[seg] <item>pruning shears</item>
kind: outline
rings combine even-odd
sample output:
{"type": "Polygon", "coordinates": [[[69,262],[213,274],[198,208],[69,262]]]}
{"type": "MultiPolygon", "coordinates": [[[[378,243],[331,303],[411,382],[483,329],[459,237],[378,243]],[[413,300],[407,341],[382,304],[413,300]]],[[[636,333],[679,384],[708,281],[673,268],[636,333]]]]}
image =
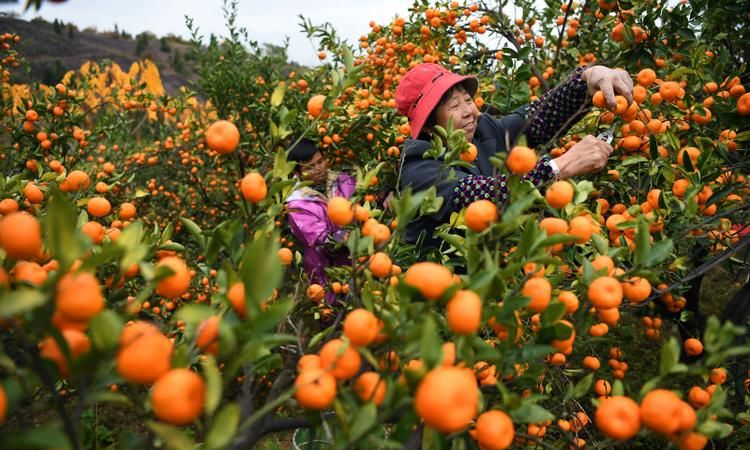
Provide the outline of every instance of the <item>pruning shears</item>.
{"type": "Polygon", "coordinates": [[[615,128],[614,124],[607,129],[599,134],[597,137],[608,144],[611,144],[613,140],[615,128]]]}

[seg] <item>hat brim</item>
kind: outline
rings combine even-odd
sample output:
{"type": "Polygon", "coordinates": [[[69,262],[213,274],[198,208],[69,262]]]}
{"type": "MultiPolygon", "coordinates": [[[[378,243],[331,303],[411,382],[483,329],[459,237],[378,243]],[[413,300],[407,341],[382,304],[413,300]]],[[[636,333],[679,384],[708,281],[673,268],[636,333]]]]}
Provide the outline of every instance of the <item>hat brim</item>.
{"type": "Polygon", "coordinates": [[[413,116],[410,121],[411,131],[411,135],[413,139],[417,139],[421,132],[427,120],[440,101],[443,95],[454,86],[457,84],[464,84],[467,91],[473,98],[478,89],[478,81],[476,77],[472,76],[463,76],[448,72],[435,81],[423,95],[414,111],[413,116]]]}

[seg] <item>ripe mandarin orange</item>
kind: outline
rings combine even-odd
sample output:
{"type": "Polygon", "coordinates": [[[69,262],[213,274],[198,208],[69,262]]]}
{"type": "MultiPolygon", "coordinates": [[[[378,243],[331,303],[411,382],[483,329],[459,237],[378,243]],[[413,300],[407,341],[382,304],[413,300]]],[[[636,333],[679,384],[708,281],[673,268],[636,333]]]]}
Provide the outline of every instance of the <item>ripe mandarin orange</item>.
{"type": "MultiPolygon", "coordinates": [[[[70,370],[66,359],[56,340],[52,337],[47,337],[40,345],[40,357],[51,360],[55,362],[61,375],[66,379],[70,374],[70,370]]],[[[87,336],[83,332],[73,329],[67,329],[60,331],[67,344],[70,351],[70,356],[73,361],[88,352],[90,348],[90,342],[87,336]]]]}
{"type": "Polygon", "coordinates": [[[368,371],[358,377],[353,387],[354,393],[364,402],[373,401],[376,406],[381,405],[385,398],[386,392],[386,383],[377,372],[368,371]]]}
{"type": "Polygon", "coordinates": [[[602,433],[615,440],[624,441],[632,438],[640,431],[641,425],[641,421],[639,405],[633,400],[624,396],[613,396],[600,401],[596,411],[595,420],[597,426],[602,433]]]}
{"type": "Polygon", "coordinates": [[[475,430],[475,437],[481,448],[487,450],[504,450],[512,445],[515,435],[515,428],[509,415],[502,411],[496,410],[491,410],[482,414],[477,418],[475,430]]]}
{"type": "Polygon", "coordinates": [[[240,183],[240,189],[244,199],[252,203],[257,203],[265,199],[267,192],[267,187],[264,177],[257,172],[250,172],[243,177],[240,183]]]}
{"type": "Polygon", "coordinates": [[[616,278],[608,276],[602,276],[594,280],[589,287],[588,292],[589,299],[594,307],[601,310],[616,308],[620,306],[623,296],[622,287],[616,278]]]}
{"type": "Polygon", "coordinates": [[[220,120],[211,124],[205,133],[206,143],[209,149],[218,153],[224,155],[234,152],[239,145],[240,137],[240,133],[238,129],[232,122],[225,120],[220,120]]]}
{"type": "Polygon", "coordinates": [[[373,254],[369,261],[369,268],[373,275],[380,278],[384,278],[390,275],[393,267],[393,264],[390,257],[386,253],[382,252],[378,252],[373,254]]]}
{"type": "Polygon", "coordinates": [[[683,342],[683,347],[686,353],[690,356],[696,356],[700,355],[703,351],[703,345],[699,339],[693,338],[688,338],[683,342]]]}
{"type": "Polygon", "coordinates": [[[78,321],[87,321],[91,319],[103,309],[105,305],[105,301],[101,293],[98,279],[92,274],[88,272],[81,272],[77,273],[69,273],[65,275],[58,281],[57,290],[55,297],[56,309],[69,320],[78,321]]]}
{"type": "Polygon", "coordinates": [[[151,401],[154,413],[160,420],[176,425],[185,425],[190,423],[200,416],[205,402],[205,382],[198,374],[186,368],[177,368],[169,371],[159,378],[154,385],[151,392],[151,401]]]}
{"type": "Polygon", "coordinates": [[[191,280],[191,276],[186,264],[180,257],[168,256],[160,260],[155,267],[167,267],[175,273],[160,280],[157,285],[156,294],[169,298],[176,298],[187,292],[191,280]]]}
{"type": "Polygon", "coordinates": [[[507,158],[506,163],[511,172],[517,175],[522,175],[527,173],[533,169],[537,162],[537,156],[534,150],[525,146],[517,146],[512,149],[507,158]]]}
{"type": "Polygon", "coordinates": [[[153,383],[162,375],[170,369],[173,346],[171,341],[165,336],[152,324],[140,321],[127,323],[120,337],[120,347],[116,359],[116,369],[123,378],[134,383],[144,384],[153,383]]]}
{"type": "Polygon", "coordinates": [[[377,336],[379,331],[378,320],[372,312],[362,308],[358,308],[349,312],[343,322],[343,332],[353,346],[366,346],[373,342],[377,336]]]}
{"type": "Polygon", "coordinates": [[[328,216],[332,223],[338,226],[345,226],[351,223],[354,218],[354,212],[351,205],[351,202],[347,199],[343,197],[333,197],[328,201],[327,210],[328,216]]]}
{"type": "Polygon", "coordinates": [[[218,356],[220,343],[219,336],[219,329],[220,317],[214,315],[204,320],[197,326],[195,339],[196,345],[200,350],[218,356]]]}
{"type": "Polygon", "coordinates": [[[300,372],[295,381],[296,390],[295,397],[299,404],[305,409],[318,410],[324,409],[331,405],[336,397],[337,389],[336,379],[329,373],[322,369],[313,367],[304,370],[300,372]]]}
{"type": "Polygon", "coordinates": [[[109,214],[111,210],[111,206],[110,202],[106,199],[102,197],[92,197],[87,204],[87,210],[92,216],[97,217],[103,217],[109,214]]]}
{"type": "Polygon", "coordinates": [[[449,270],[444,266],[433,262],[418,262],[410,266],[407,270],[404,276],[404,282],[409,285],[419,290],[422,296],[428,300],[436,300],[441,297],[446,290],[454,283],[453,276],[449,270]]]}
{"type": "Polygon", "coordinates": [[[440,366],[427,373],[418,385],[414,398],[414,404],[417,414],[424,420],[427,425],[444,433],[452,433],[466,428],[477,413],[479,394],[475,377],[471,369],[448,366],[440,366]]]}
{"type": "Polygon", "coordinates": [[[571,183],[567,181],[557,181],[550,185],[545,193],[545,197],[550,206],[556,209],[560,209],[563,208],[572,202],[574,195],[574,189],[571,183]]]}
{"type": "Polygon", "coordinates": [[[359,371],[361,364],[361,358],[358,352],[352,346],[345,343],[340,339],[333,339],[325,344],[320,351],[321,364],[324,370],[329,371],[336,380],[343,380],[352,378],[359,371]]]}
{"type": "Polygon", "coordinates": [[[321,114],[323,110],[326,97],[325,95],[319,95],[312,96],[309,100],[307,104],[307,110],[310,115],[314,118],[318,118],[321,114]]]}
{"type": "Polygon", "coordinates": [[[498,220],[498,213],[497,206],[489,200],[481,199],[482,200],[477,200],[468,205],[465,214],[465,222],[468,227],[475,232],[479,232],[483,231],[493,223],[498,220]]]}
{"type": "Polygon", "coordinates": [[[679,415],[682,402],[674,392],[663,389],[656,389],[647,393],[643,398],[640,406],[641,418],[643,425],[655,432],[665,435],[670,435],[679,429],[680,423],[675,418],[679,415]]]}
{"type": "Polygon", "coordinates": [[[542,312],[548,307],[551,297],[552,286],[546,278],[538,277],[537,277],[526,280],[524,284],[521,293],[525,296],[530,298],[531,300],[527,307],[528,310],[535,312],[542,312]]]}
{"type": "Polygon", "coordinates": [[[481,324],[482,314],[482,303],[480,298],[475,292],[468,290],[458,290],[448,302],[446,308],[446,316],[449,327],[454,333],[465,335],[475,333],[479,328],[481,324]]]}
{"type": "Polygon", "coordinates": [[[42,241],[41,227],[37,218],[24,212],[13,212],[0,218],[0,245],[9,257],[15,259],[26,259],[34,257],[41,251],[42,241]]]}

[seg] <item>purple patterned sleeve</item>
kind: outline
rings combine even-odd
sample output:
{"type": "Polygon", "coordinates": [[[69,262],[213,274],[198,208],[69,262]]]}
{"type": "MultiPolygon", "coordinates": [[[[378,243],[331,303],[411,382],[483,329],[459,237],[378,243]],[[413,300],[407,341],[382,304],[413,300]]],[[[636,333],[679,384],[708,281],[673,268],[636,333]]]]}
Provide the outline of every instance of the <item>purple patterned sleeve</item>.
{"type": "MultiPolygon", "coordinates": [[[[478,200],[485,199],[493,201],[499,205],[504,204],[508,196],[506,178],[503,174],[493,177],[478,175],[471,175],[460,179],[454,189],[453,204],[453,211],[457,211],[478,200]]],[[[550,163],[550,159],[549,155],[544,155],[538,162],[534,169],[522,177],[522,180],[527,180],[532,182],[542,192],[544,184],[556,177],[556,173],[550,163]]]]}
{"type": "Polygon", "coordinates": [[[587,88],[587,82],[581,77],[586,66],[578,66],[568,80],[554,89],[549,91],[529,105],[526,114],[528,122],[526,133],[529,147],[536,147],[549,141],[557,134],[561,135],[571,126],[586,112],[587,88]]]}

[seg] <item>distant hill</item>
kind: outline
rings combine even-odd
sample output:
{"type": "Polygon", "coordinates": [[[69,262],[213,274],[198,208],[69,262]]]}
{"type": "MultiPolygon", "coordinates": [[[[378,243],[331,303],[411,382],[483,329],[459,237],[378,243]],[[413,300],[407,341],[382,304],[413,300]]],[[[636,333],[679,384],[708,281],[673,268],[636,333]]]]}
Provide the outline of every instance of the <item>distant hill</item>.
{"type": "Polygon", "coordinates": [[[188,43],[173,37],[159,38],[149,33],[132,37],[126,33],[100,32],[93,30],[79,30],[70,24],[52,23],[39,19],[28,21],[0,15],[0,33],[10,32],[20,34],[22,39],[17,48],[22,57],[26,59],[32,71],[27,74],[17,70],[11,81],[15,83],[42,82],[46,84],[53,84],[59,81],[66,71],[79,69],[85,61],[100,61],[108,59],[120,65],[126,72],[133,62],[147,58],[151,59],[159,69],[162,82],[168,94],[175,95],[180,87],[195,79],[194,64],[190,59],[190,47],[188,43]]]}

